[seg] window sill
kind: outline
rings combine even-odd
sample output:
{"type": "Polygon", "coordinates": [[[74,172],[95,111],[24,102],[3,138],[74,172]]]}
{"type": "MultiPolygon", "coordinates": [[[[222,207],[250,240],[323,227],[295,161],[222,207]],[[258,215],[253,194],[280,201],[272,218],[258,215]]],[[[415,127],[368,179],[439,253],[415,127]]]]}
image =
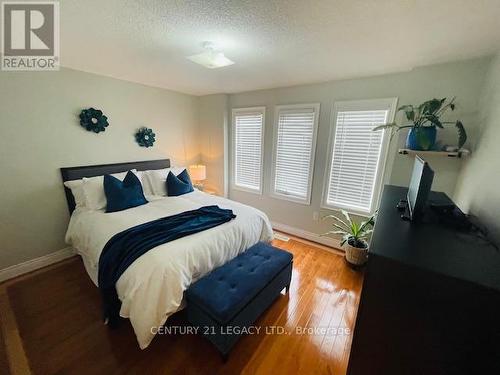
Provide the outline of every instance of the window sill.
{"type": "Polygon", "coordinates": [[[284,200],[299,204],[306,205],[310,205],[311,200],[309,196],[307,199],[302,199],[291,196],[286,195],[277,193],[273,191],[270,195],[271,198],[279,199],[280,200],[284,200]]]}
{"type": "Polygon", "coordinates": [[[338,211],[343,210],[350,214],[351,214],[368,218],[372,216],[374,214],[367,211],[359,210],[358,210],[352,207],[337,205],[333,206],[327,204],[323,202],[320,207],[323,209],[333,211],[338,211]]]}
{"type": "Polygon", "coordinates": [[[257,195],[262,195],[262,189],[259,190],[248,188],[243,187],[235,185],[231,185],[231,189],[234,190],[243,192],[250,193],[257,195]]]}

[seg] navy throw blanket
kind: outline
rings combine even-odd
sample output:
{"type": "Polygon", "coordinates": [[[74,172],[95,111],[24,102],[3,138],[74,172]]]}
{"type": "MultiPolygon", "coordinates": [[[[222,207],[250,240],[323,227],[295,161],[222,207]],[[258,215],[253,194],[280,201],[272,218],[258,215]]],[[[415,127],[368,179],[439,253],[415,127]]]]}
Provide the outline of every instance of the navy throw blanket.
{"type": "Polygon", "coordinates": [[[231,220],[236,217],[230,209],[222,209],[215,205],[212,205],[166,217],[132,227],[115,235],[106,243],[99,259],[98,282],[102,297],[105,321],[112,327],[117,325],[119,321],[119,312],[121,304],[116,291],[116,282],[129,266],[138,258],[150,250],[160,245],[222,224],[231,220]]]}

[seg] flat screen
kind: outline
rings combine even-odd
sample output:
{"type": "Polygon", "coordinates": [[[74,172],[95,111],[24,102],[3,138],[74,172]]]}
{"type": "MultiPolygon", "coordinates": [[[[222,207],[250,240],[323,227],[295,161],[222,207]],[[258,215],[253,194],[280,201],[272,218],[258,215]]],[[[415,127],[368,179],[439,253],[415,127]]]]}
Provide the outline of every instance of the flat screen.
{"type": "Polygon", "coordinates": [[[408,207],[410,219],[413,220],[418,219],[423,213],[431,188],[434,175],[433,171],[425,161],[417,155],[415,158],[414,166],[412,172],[407,195],[408,207]]]}

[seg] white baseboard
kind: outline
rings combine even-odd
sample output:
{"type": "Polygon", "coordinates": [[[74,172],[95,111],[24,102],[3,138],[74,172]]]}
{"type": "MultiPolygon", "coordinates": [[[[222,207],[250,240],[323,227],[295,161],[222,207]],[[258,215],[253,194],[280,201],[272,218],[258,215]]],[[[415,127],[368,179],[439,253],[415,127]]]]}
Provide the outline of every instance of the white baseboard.
{"type": "Polygon", "coordinates": [[[15,265],[5,268],[0,270],[0,282],[16,277],[21,275],[55,263],[75,255],[74,250],[70,247],[68,247],[38,258],[37,258],[15,265]]]}
{"type": "Polygon", "coordinates": [[[339,241],[329,237],[321,236],[318,234],[307,231],[293,227],[288,225],[275,222],[271,222],[273,229],[298,237],[314,242],[339,250],[341,249],[339,241]]]}

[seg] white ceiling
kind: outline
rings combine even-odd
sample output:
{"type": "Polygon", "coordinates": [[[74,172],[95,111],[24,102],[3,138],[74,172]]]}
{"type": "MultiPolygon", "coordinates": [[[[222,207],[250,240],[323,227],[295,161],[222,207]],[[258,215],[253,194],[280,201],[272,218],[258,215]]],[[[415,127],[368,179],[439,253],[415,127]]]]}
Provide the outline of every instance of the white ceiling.
{"type": "Polygon", "coordinates": [[[403,71],[419,66],[464,59],[491,54],[500,49],[500,0],[280,0],[227,1],[219,0],[198,1],[146,0],[62,0],[61,5],[61,64],[67,67],[192,94],[228,93],[403,71]],[[236,62],[233,66],[211,70],[195,64],[184,57],[202,52],[202,41],[213,41],[222,47],[227,57],[236,62]]]}

